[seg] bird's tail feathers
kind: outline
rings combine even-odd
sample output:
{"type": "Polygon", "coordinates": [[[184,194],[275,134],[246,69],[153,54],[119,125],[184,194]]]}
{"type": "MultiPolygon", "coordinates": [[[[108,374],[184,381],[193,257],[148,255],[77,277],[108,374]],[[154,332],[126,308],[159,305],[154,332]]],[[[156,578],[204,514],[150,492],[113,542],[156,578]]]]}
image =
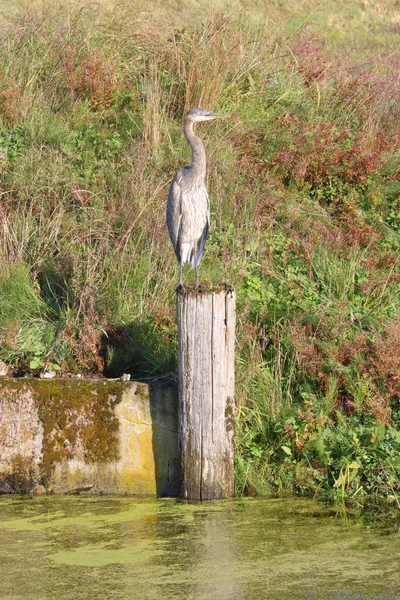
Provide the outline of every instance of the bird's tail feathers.
{"type": "Polygon", "coordinates": [[[184,264],[190,262],[191,262],[193,267],[194,267],[194,259],[193,244],[189,242],[187,243],[182,243],[181,250],[181,263],[184,264]]]}

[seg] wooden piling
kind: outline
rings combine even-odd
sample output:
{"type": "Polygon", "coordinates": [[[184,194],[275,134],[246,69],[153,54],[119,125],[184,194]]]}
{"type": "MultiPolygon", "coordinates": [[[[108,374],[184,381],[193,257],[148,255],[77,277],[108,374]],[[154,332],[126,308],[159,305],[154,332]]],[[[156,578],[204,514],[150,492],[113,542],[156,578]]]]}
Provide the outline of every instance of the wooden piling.
{"type": "Polygon", "coordinates": [[[223,288],[213,292],[203,288],[179,288],[177,294],[179,359],[179,427],[178,431],[180,459],[180,495],[182,499],[195,500],[219,499],[233,496],[233,483],[234,383],[235,303],[235,291],[227,285],[223,288]]]}

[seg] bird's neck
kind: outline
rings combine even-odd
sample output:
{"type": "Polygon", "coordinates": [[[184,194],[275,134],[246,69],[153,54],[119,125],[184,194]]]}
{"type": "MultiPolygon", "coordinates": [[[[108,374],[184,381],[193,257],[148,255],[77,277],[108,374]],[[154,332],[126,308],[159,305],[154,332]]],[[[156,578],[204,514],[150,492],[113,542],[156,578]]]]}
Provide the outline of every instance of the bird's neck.
{"type": "Polygon", "coordinates": [[[204,146],[200,138],[194,134],[193,122],[189,121],[185,119],[184,124],[184,133],[187,140],[191,147],[192,151],[192,158],[191,169],[193,173],[200,174],[204,178],[206,171],[206,155],[204,146]]]}

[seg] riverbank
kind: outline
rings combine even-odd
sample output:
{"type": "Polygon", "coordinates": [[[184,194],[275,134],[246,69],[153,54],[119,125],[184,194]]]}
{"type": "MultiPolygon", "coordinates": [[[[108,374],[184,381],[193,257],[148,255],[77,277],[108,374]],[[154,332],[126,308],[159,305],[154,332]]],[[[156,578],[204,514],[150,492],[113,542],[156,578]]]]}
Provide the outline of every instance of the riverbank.
{"type": "Polygon", "coordinates": [[[310,1],[288,10],[254,4],[250,10],[240,4],[212,9],[198,2],[177,9],[163,2],[154,13],[148,4],[95,4],[33,1],[26,8],[3,2],[0,23],[0,358],[15,372],[93,373],[115,378],[127,372],[136,380],[174,379],[176,372],[175,289],[179,273],[165,226],[165,205],[170,178],[191,157],[181,129],[183,113],[194,105],[230,114],[230,119],[197,129],[207,148],[212,227],[199,277],[205,282],[228,281],[236,290],[238,311],[236,381],[236,485],[238,494],[321,494],[330,499],[358,504],[375,496],[392,506],[399,505],[400,432],[400,264],[399,145],[400,141],[399,22],[395,3],[318,3],[310,1]]]}

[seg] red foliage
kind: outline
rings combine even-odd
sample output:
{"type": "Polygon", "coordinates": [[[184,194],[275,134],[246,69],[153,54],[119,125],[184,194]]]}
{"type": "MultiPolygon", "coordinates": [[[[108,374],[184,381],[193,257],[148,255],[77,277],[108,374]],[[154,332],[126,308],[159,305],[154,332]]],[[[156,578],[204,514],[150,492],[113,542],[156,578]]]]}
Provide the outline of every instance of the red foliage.
{"type": "Polygon", "coordinates": [[[310,86],[315,82],[321,82],[333,68],[332,62],[325,56],[323,54],[318,44],[319,36],[314,33],[307,38],[303,39],[297,44],[294,45],[292,49],[296,58],[296,65],[298,72],[302,74],[308,86],[310,86]]]}
{"type": "Polygon", "coordinates": [[[395,396],[400,399],[400,316],[388,325],[384,334],[374,346],[374,353],[371,361],[374,369],[376,378],[382,381],[390,394],[395,396]]]}
{"type": "Polygon", "coordinates": [[[391,153],[400,143],[400,53],[392,52],[388,57],[377,53],[369,55],[361,64],[352,62],[347,53],[334,59],[328,55],[317,35],[310,35],[292,47],[293,53],[292,67],[303,76],[310,96],[318,93],[318,104],[322,93],[325,106],[329,106],[334,116],[319,123],[314,119],[310,121],[293,113],[285,114],[282,120],[282,128],[290,134],[290,141],[285,148],[279,151],[272,162],[285,178],[289,178],[317,193],[321,201],[340,203],[357,188],[357,192],[366,190],[369,178],[383,162],[387,153],[391,153]],[[344,126],[342,116],[353,115],[353,120],[344,126]]]}
{"type": "MultiPolygon", "coordinates": [[[[320,345],[312,328],[294,321],[291,325],[291,339],[296,352],[296,357],[302,371],[312,377],[317,383],[320,392],[323,396],[328,392],[330,376],[335,375],[337,389],[336,398],[332,407],[334,411],[339,410],[347,414],[352,414],[357,407],[353,394],[354,376],[346,373],[345,368],[352,366],[357,369],[361,377],[365,373],[372,388],[371,393],[366,395],[362,408],[365,412],[374,414],[375,418],[387,424],[391,423],[391,414],[388,399],[380,394],[377,383],[370,379],[368,372],[368,364],[371,358],[371,349],[366,332],[359,331],[352,340],[347,340],[343,337],[336,337],[344,324],[336,323],[336,329],[328,322],[319,323],[320,335],[319,339],[324,339],[324,344],[320,345]]],[[[397,369],[400,373],[400,322],[396,330],[385,340],[385,344],[393,343],[393,336],[397,341],[397,347],[390,353],[383,354],[386,358],[380,357],[380,378],[385,378],[390,387],[392,393],[400,394],[400,375],[393,378],[393,372],[389,369],[397,369]],[[395,393],[394,384],[398,387],[395,393]]],[[[309,424],[312,412],[299,414],[303,421],[309,424]]],[[[378,372],[378,363],[374,367],[378,372]]]]}
{"type": "Polygon", "coordinates": [[[78,98],[84,97],[88,98],[93,109],[106,108],[110,105],[117,90],[121,88],[121,83],[117,81],[116,68],[112,60],[105,58],[98,49],[91,54],[82,57],[82,48],[69,45],[63,46],[60,57],[63,67],[64,75],[69,96],[74,100],[78,98]]]}
{"type": "MultiPolygon", "coordinates": [[[[95,302],[94,291],[87,288],[84,290],[80,290],[81,294],[80,298],[76,301],[77,307],[77,313],[79,317],[74,323],[67,321],[65,337],[71,348],[71,352],[78,365],[85,371],[92,371],[102,373],[104,369],[104,359],[102,355],[102,339],[104,332],[104,328],[108,315],[100,315],[95,306],[95,302]]],[[[79,286],[75,286],[77,291],[79,286]]]]}
{"type": "Polygon", "coordinates": [[[15,82],[3,75],[0,75],[0,118],[4,119],[8,124],[13,125],[18,121],[19,111],[18,111],[21,101],[20,93],[15,82]]]}
{"type": "Polygon", "coordinates": [[[290,324],[290,334],[292,343],[296,352],[296,356],[297,360],[304,372],[320,379],[323,375],[321,370],[323,361],[323,355],[316,345],[314,340],[315,338],[311,326],[307,325],[303,325],[295,321],[290,324]]]}
{"type": "Polygon", "coordinates": [[[363,219],[358,208],[354,202],[346,202],[341,208],[338,218],[342,226],[345,233],[345,241],[349,247],[371,247],[377,242],[382,239],[383,234],[366,223],[363,219]]]}
{"type": "Polygon", "coordinates": [[[301,185],[308,184],[311,190],[326,187],[331,189],[330,195],[340,197],[343,192],[343,184],[354,185],[362,188],[366,186],[368,176],[378,167],[381,155],[378,150],[367,148],[361,135],[353,140],[348,129],[338,129],[334,123],[326,122],[317,124],[300,122],[295,115],[291,115],[292,137],[290,145],[276,154],[273,164],[301,185]]]}
{"type": "Polygon", "coordinates": [[[386,134],[382,141],[386,142],[388,136],[394,142],[399,141],[400,129],[398,114],[398,108],[400,104],[400,52],[390,49],[387,55],[377,48],[370,51],[365,49],[363,60],[356,62],[351,58],[355,53],[347,52],[335,57],[329,56],[318,35],[313,34],[305,37],[292,46],[293,58],[291,66],[302,75],[308,87],[312,88],[314,83],[320,85],[332,106],[337,105],[338,109],[345,107],[347,112],[352,114],[359,119],[364,134],[372,140],[378,132],[386,134]]]}
{"type": "Polygon", "coordinates": [[[368,407],[378,421],[385,423],[387,425],[391,425],[392,421],[391,417],[392,415],[391,410],[389,406],[389,402],[387,397],[383,397],[378,392],[374,398],[369,398],[368,403],[368,407]]]}

